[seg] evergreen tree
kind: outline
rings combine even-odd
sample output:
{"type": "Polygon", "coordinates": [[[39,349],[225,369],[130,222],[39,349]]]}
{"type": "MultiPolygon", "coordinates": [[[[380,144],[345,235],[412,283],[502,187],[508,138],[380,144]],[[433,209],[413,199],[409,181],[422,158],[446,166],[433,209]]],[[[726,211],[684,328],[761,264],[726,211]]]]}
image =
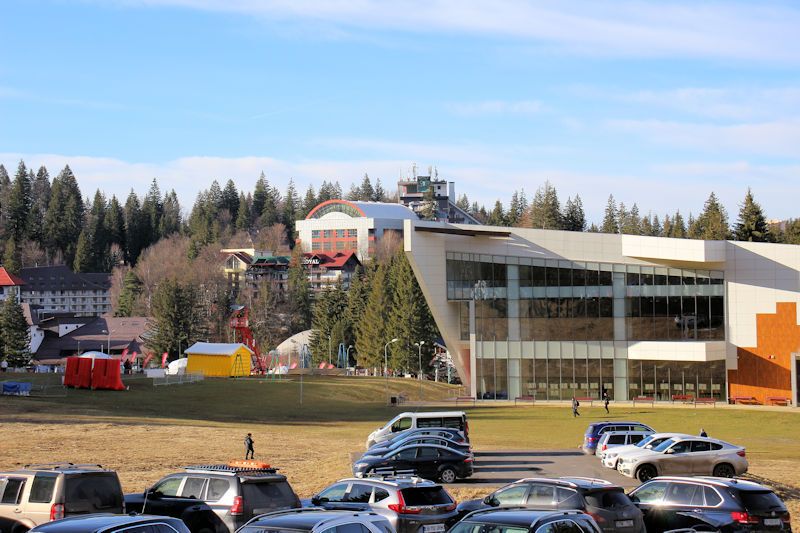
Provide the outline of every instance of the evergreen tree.
{"type": "Polygon", "coordinates": [[[310,344],[310,349],[315,363],[337,360],[336,350],[340,342],[348,346],[350,341],[347,334],[347,312],[348,302],[347,295],[340,283],[328,288],[318,295],[313,308],[312,329],[310,344]]]}
{"type": "Polygon", "coordinates": [[[390,285],[387,274],[387,265],[381,264],[370,277],[369,292],[365,308],[371,311],[364,313],[362,320],[356,324],[356,348],[358,365],[364,368],[377,368],[383,366],[384,358],[384,344],[392,339],[387,334],[387,314],[391,300],[390,285]]]}
{"type": "Polygon", "coordinates": [[[126,241],[125,252],[126,262],[131,265],[135,265],[141,253],[147,246],[147,238],[143,215],[138,197],[132,189],[126,201],[124,208],[124,217],[126,241]]]}
{"type": "Polygon", "coordinates": [[[269,193],[269,185],[266,179],[265,175],[262,171],[256,183],[253,194],[253,202],[251,209],[255,225],[260,225],[259,220],[264,211],[269,193]]]}
{"type": "Polygon", "coordinates": [[[369,273],[372,271],[374,262],[372,262],[367,270],[361,267],[356,270],[351,277],[349,288],[347,292],[347,323],[349,327],[352,344],[354,344],[357,336],[357,325],[360,323],[364,316],[370,288],[369,273]]]}
{"type": "Polygon", "coordinates": [[[630,211],[625,210],[624,204],[620,203],[620,234],[640,235],[642,233],[641,226],[641,221],[638,206],[634,203],[630,211]]]}
{"type": "Polygon", "coordinates": [[[359,200],[366,201],[373,201],[375,194],[375,190],[373,187],[369,177],[367,173],[365,173],[361,184],[359,188],[359,200]]]}
{"type": "Polygon", "coordinates": [[[44,246],[46,241],[44,233],[44,222],[50,200],[51,190],[51,186],[48,171],[44,166],[40,166],[32,185],[32,203],[27,225],[30,238],[44,246]]]}
{"type": "Polygon", "coordinates": [[[91,243],[93,239],[88,228],[86,226],[81,232],[78,241],[75,254],[74,256],[72,269],[76,272],[91,272],[94,259],[91,243]]]}
{"type": "Polygon", "coordinates": [[[8,233],[8,206],[11,189],[11,180],[5,167],[0,163],[0,237],[6,236],[8,233]]]}
{"type": "MultiPolygon", "coordinates": [[[[125,227],[125,217],[123,209],[116,197],[112,195],[111,201],[109,202],[104,221],[106,235],[109,245],[116,244],[123,252],[126,248],[125,227]]],[[[111,263],[116,264],[119,260],[125,258],[114,257],[111,263]]]]}
{"type": "Polygon", "coordinates": [[[159,187],[156,179],[154,177],[150,188],[142,203],[143,229],[145,230],[146,242],[146,247],[158,241],[160,237],[159,233],[161,226],[161,219],[163,215],[163,201],[159,187]]]}
{"type": "Polygon", "coordinates": [[[208,190],[207,195],[208,200],[211,207],[213,207],[214,211],[217,212],[221,209],[223,205],[222,190],[217,180],[213,180],[211,185],[208,190]]]}
{"type": "Polygon", "coordinates": [[[438,206],[434,196],[434,192],[433,187],[429,187],[423,194],[422,202],[419,213],[421,219],[429,221],[435,221],[437,218],[438,206]]]}
{"type": "Polygon", "coordinates": [[[87,222],[83,229],[79,238],[73,267],[76,272],[96,272],[109,271],[111,266],[109,256],[110,249],[105,223],[106,202],[101,192],[97,190],[87,222]]]}
{"type": "Polygon", "coordinates": [[[462,194],[456,202],[456,206],[466,212],[470,212],[470,203],[466,194],[462,194]]]}
{"type": "Polygon", "coordinates": [[[173,278],[166,278],[159,283],[153,295],[151,304],[152,318],[146,335],[148,344],[156,353],[167,352],[170,360],[178,359],[180,350],[184,349],[199,340],[207,338],[207,333],[204,309],[201,305],[198,290],[193,284],[180,282],[173,278]]]}
{"type": "Polygon", "coordinates": [[[603,233],[610,233],[617,234],[620,230],[617,217],[618,213],[616,204],[613,195],[609,195],[608,201],[605,210],[604,218],[600,230],[603,233]]]}
{"type": "Polygon", "coordinates": [[[17,275],[19,274],[22,266],[20,253],[14,235],[12,234],[5,243],[5,248],[3,256],[3,265],[8,272],[17,275]]]}
{"type": "Polygon", "coordinates": [[[510,202],[508,211],[506,217],[507,224],[512,227],[516,226],[522,217],[520,206],[519,195],[516,189],[512,194],[510,202]]]}
{"type": "Polygon", "coordinates": [[[286,226],[287,236],[290,247],[294,247],[295,237],[295,224],[297,216],[298,206],[298,200],[294,184],[291,178],[287,186],[286,195],[283,202],[282,219],[283,224],[286,226]]]}
{"type": "Polygon", "coordinates": [[[181,231],[182,217],[180,203],[174,189],[165,195],[163,203],[163,210],[159,232],[161,237],[165,238],[181,231]]]}
{"type": "Polygon", "coordinates": [[[780,242],[787,244],[800,244],[800,219],[790,219],[786,221],[785,229],[780,233],[780,242]]]}
{"type": "Polygon", "coordinates": [[[250,227],[251,216],[248,198],[241,192],[239,198],[239,202],[237,210],[236,226],[237,230],[244,231],[248,231],[250,227]]]}
{"type": "Polygon", "coordinates": [[[307,190],[303,201],[302,212],[300,215],[300,218],[305,218],[314,208],[318,204],[316,194],[313,185],[309,185],[307,190]]]}
{"type": "Polygon", "coordinates": [[[377,202],[386,202],[388,199],[385,191],[381,183],[380,177],[376,181],[373,193],[371,200],[377,202]]]}
{"type": "Polygon", "coordinates": [[[773,240],[764,214],[760,205],[755,200],[749,187],[740,208],[739,215],[735,225],[734,238],[740,241],[763,242],[770,242],[773,240]]]}
{"type": "Polygon", "coordinates": [[[651,236],[661,236],[663,231],[662,225],[657,214],[653,218],[652,223],[652,227],[651,236]]]}
{"type": "Polygon", "coordinates": [[[504,212],[502,203],[497,199],[492,212],[489,214],[488,225],[495,226],[506,226],[507,224],[506,216],[504,212]]]}
{"type": "Polygon", "coordinates": [[[664,216],[664,219],[661,232],[659,236],[666,237],[672,237],[673,229],[672,224],[672,220],[668,214],[664,216]]]}
{"type": "Polygon", "coordinates": [[[531,227],[538,229],[562,229],[562,215],[560,205],[555,187],[552,186],[549,181],[546,181],[543,186],[538,188],[531,206],[530,211],[531,227]]]}
{"type": "Polygon", "coordinates": [[[653,223],[652,218],[650,213],[647,215],[641,218],[641,223],[640,227],[641,231],[641,235],[649,236],[653,236],[653,223]]]}
{"type": "MultiPolygon", "coordinates": [[[[687,238],[687,228],[683,218],[679,211],[677,211],[673,217],[670,229],[670,237],[677,238],[687,238]]],[[[691,214],[690,215],[690,221],[692,221],[691,214]]]]}
{"type": "Polygon", "coordinates": [[[240,197],[233,180],[229,179],[226,184],[226,185],[221,194],[221,209],[227,210],[230,215],[232,221],[238,221],[238,211],[240,203],[240,197]]]}
{"type": "Polygon", "coordinates": [[[133,316],[134,311],[137,300],[142,291],[142,285],[134,270],[130,268],[124,278],[118,301],[117,308],[113,315],[117,317],[128,317],[133,316]]]}
{"type": "Polygon", "coordinates": [[[574,200],[568,197],[565,205],[563,228],[568,231],[576,231],[581,232],[586,231],[587,224],[581,198],[577,194],[574,200]]]}
{"type": "Polygon", "coordinates": [[[288,271],[287,288],[287,298],[289,310],[290,333],[293,334],[308,329],[311,324],[311,301],[310,286],[305,268],[302,263],[303,256],[298,246],[293,251],[288,271]]]}
{"type": "Polygon", "coordinates": [[[726,210],[719,202],[715,194],[712,192],[704,205],[704,209],[694,222],[689,226],[689,238],[709,240],[724,240],[729,238],[730,232],[726,210]]]}
{"type": "Polygon", "coordinates": [[[12,236],[16,239],[17,243],[21,243],[28,235],[27,226],[30,215],[32,203],[32,185],[29,173],[23,161],[19,161],[17,173],[11,187],[8,203],[8,224],[7,228],[8,234],[12,236]]]}
{"type": "Polygon", "coordinates": [[[4,300],[0,317],[0,335],[2,339],[1,344],[10,367],[23,367],[29,364],[31,359],[30,348],[30,329],[21,306],[14,295],[11,295],[4,300]]]}
{"type": "Polygon", "coordinates": [[[52,258],[60,252],[67,264],[73,263],[80,234],[84,225],[84,205],[81,193],[74,175],[68,164],[53,181],[50,201],[45,218],[44,231],[47,241],[46,248],[52,258]]]}

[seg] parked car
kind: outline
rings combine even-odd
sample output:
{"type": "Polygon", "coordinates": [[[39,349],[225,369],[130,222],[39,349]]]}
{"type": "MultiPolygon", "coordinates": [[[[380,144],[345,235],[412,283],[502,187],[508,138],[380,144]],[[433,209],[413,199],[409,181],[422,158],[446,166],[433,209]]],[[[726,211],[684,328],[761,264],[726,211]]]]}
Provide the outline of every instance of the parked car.
{"type": "Polygon", "coordinates": [[[699,531],[719,530],[724,533],[760,531],[791,531],[789,513],[783,502],[771,489],[756,483],[739,479],[707,477],[658,477],[647,482],[632,491],[630,497],[643,512],[647,531],[662,531],[689,528],[699,531]]]}
{"type": "Polygon", "coordinates": [[[450,529],[449,533],[599,533],[600,529],[592,517],[578,510],[564,511],[521,509],[485,509],[472,512],[450,529]]]}
{"type": "Polygon", "coordinates": [[[34,533],[123,533],[189,533],[189,530],[181,520],[172,517],[141,515],[135,515],[93,514],[93,515],[78,516],[57,520],[38,526],[30,531],[34,533]]]}
{"type": "Polygon", "coordinates": [[[169,488],[175,485],[174,481],[161,488],[167,491],[167,495],[158,490],[149,490],[144,493],[129,494],[125,496],[126,511],[144,514],[173,517],[182,520],[191,533],[229,533],[229,528],[218,514],[206,503],[202,499],[198,499],[203,493],[189,494],[189,492],[197,492],[196,488],[192,488],[192,482],[183,480],[183,492],[180,486],[175,494],[169,488]]]}
{"type": "Polygon", "coordinates": [[[83,515],[95,513],[112,513],[119,514],[124,512],[123,495],[120,483],[116,472],[105,469],[99,465],[81,465],[69,463],[56,463],[52,464],[28,465],[19,470],[0,472],[0,531],[25,531],[45,523],[75,515],[83,515]]]}
{"type": "Polygon", "coordinates": [[[571,509],[581,510],[592,516],[603,531],[619,533],[644,533],[644,527],[642,514],[628,497],[623,488],[604,480],[585,478],[565,477],[556,479],[544,478],[532,478],[522,479],[499,489],[482,499],[464,501],[458,505],[458,514],[463,516],[477,509],[504,507],[528,507],[540,509],[566,510],[571,509]]]}
{"type": "Polygon", "coordinates": [[[407,412],[399,414],[382,427],[378,428],[369,435],[366,442],[366,448],[368,449],[375,444],[383,442],[393,437],[396,433],[412,429],[435,428],[447,428],[459,430],[467,439],[469,431],[466,413],[462,411],[452,411],[450,412],[407,412]]]}
{"type": "Polygon", "coordinates": [[[602,459],[607,450],[629,445],[634,445],[654,432],[648,431],[608,431],[601,436],[596,449],[596,455],[602,459]]]}
{"type": "Polygon", "coordinates": [[[465,437],[461,430],[450,428],[418,428],[406,430],[395,434],[389,440],[373,445],[370,449],[379,446],[389,446],[400,440],[418,436],[431,436],[447,438],[457,442],[469,442],[469,439],[465,437]]]}
{"type": "Polygon", "coordinates": [[[385,517],[373,512],[358,512],[339,510],[311,509],[306,508],[271,512],[255,517],[243,526],[237,533],[262,533],[266,532],[317,533],[394,533],[394,530],[385,517]]]}
{"type": "Polygon", "coordinates": [[[608,468],[616,469],[617,465],[618,459],[627,454],[638,451],[641,449],[651,449],[670,438],[677,437],[689,437],[690,435],[679,433],[654,433],[649,435],[637,443],[629,445],[612,448],[602,453],[601,457],[602,465],[608,468]]]}
{"type": "Polygon", "coordinates": [[[179,498],[192,498],[205,502],[219,518],[227,529],[233,532],[253,517],[266,512],[300,507],[300,501],[285,477],[266,465],[255,467],[223,465],[202,465],[187,467],[184,472],[171,474],[163,478],[143,493],[131,494],[124,496],[128,511],[156,513],[172,516],[176,515],[184,504],[179,498]]]}
{"type": "Polygon", "coordinates": [[[404,474],[415,475],[426,479],[439,480],[445,483],[452,483],[457,479],[469,477],[473,472],[473,454],[459,452],[453,449],[431,444],[406,446],[379,456],[368,456],[360,458],[353,466],[353,472],[356,477],[364,477],[372,473],[379,474],[404,474]]]}
{"type": "Polygon", "coordinates": [[[369,510],[385,517],[398,533],[429,533],[446,531],[458,518],[456,503],[449,493],[439,484],[416,477],[402,476],[389,476],[369,478],[351,478],[338,481],[311,498],[310,505],[331,509],[369,510]]]}
{"type": "Polygon", "coordinates": [[[639,422],[631,421],[612,422],[608,421],[603,421],[589,424],[585,433],[582,448],[583,452],[589,455],[594,455],[600,438],[605,433],[611,431],[643,431],[656,432],[653,428],[639,422]]]}
{"type": "Polygon", "coordinates": [[[432,436],[420,435],[399,440],[388,446],[376,445],[368,449],[363,455],[368,456],[384,455],[393,450],[406,446],[420,444],[433,444],[457,450],[463,453],[467,453],[471,452],[471,447],[469,443],[465,442],[459,442],[446,438],[432,436]]]}
{"type": "Polygon", "coordinates": [[[624,475],[644,482],[661,475],[711,475],[719,477],[731,477],[744,474],[748,469],[745,449],[723,441],[706,437],[688,436],[690,437],[674,437],[666,440],[653,449],[645,449],[627,454],[618,461],[618,471],[624,475]]]}

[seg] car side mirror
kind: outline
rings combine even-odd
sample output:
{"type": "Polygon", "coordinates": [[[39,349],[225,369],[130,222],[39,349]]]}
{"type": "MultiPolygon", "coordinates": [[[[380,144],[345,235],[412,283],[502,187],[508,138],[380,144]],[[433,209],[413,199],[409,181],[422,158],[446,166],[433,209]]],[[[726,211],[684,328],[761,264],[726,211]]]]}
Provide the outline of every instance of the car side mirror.
{"type": "Polygon", "coordinates": [[[147,492],[146,490],[145,496],[151,499],[160,499],[163,495],[162,493],[156,490],[150,489],[149,488],[147,492]]]}
{"type": "Polygon", "coordinates": [[[483,503],[490,506],[498,506],[500,502],[494,496],[490,494],[484,498],[483,503]]]}
{"type": "Polygon", "coordinates": [[[312,497],[311,500],[312,505],[316,506],[321,504],[322,503],[320,497],[315,495],[315,496],[312,497]]]}

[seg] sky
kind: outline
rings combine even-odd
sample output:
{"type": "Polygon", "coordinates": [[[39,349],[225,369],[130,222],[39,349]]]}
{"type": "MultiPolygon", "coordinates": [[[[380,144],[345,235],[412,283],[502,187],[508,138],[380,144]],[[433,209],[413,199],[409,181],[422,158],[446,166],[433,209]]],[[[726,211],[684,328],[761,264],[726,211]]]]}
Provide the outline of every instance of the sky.
{"type": "Polygon", "coordinates": [[[201,188],[232,178],[240,189],[251,190],[261,171],[281,190],[291,177],[300,191],[336,179],[346,188],[367,174],[392,189],[399,177],[435,166],[440,177],[456,182],[456,192],[491,207],[498,198],[507,204],[513,190],[524,188],[529,198],[548,179],[556,188],[562,201],[579,193],[590,221],[600,221],[609,194],[629,206],[637,202],[641,213],[698,213],[712,190],[723,200],[732,221],[749,186],[769,218],[800,217],[800,4],[790,2],[678,1],[352,0],[4,0],[0,6],[0,160],[12,175],[20,158],[29,166],[47,165],[52,177],[68,163],[86,196],[99,189],[124,198],[132,188],[143,195],[154,176],[164,190],[175,189],[187,211],[201,188]]]}

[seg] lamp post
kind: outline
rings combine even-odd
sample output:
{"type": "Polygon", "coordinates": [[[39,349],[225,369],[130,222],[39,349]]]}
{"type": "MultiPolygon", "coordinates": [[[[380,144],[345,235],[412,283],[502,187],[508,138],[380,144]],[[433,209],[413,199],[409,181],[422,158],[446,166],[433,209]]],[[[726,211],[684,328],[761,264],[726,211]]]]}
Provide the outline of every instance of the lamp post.
{"type": "Polygon", "coordinates": [[[353,345],[349,345],[347,349],[347,365],[349,368],[349,358],[350,350],[355,347],[353,345]]]}
{"type": "Polygon", "coordinates": [[[328,342],[329,352],[328,350],[329,360],[329,366],[331,363],[332,359],[331,350],[332,332],[329,335],[328,342]]]}
{"type": "Polygon", "coordinates": [[[421,403],[423,394],[422,383],[422,378],[423,372],[421,360],[421,355],[422,347],[425,343],[425,341],[420,341],[413,344],[418,347],[418,356],[419,370],[418,374],[419,386],[419,400],[421,403]]]}
{"type": "Polygon", "coordinates": [[[385,389],[387,404],[389,400],[388,385],[388,346],[393,343],[398,341],[400,339],[394,338],[385,344],[384,350],[385,360],[384,372],[385,374],[385,389]]]}

